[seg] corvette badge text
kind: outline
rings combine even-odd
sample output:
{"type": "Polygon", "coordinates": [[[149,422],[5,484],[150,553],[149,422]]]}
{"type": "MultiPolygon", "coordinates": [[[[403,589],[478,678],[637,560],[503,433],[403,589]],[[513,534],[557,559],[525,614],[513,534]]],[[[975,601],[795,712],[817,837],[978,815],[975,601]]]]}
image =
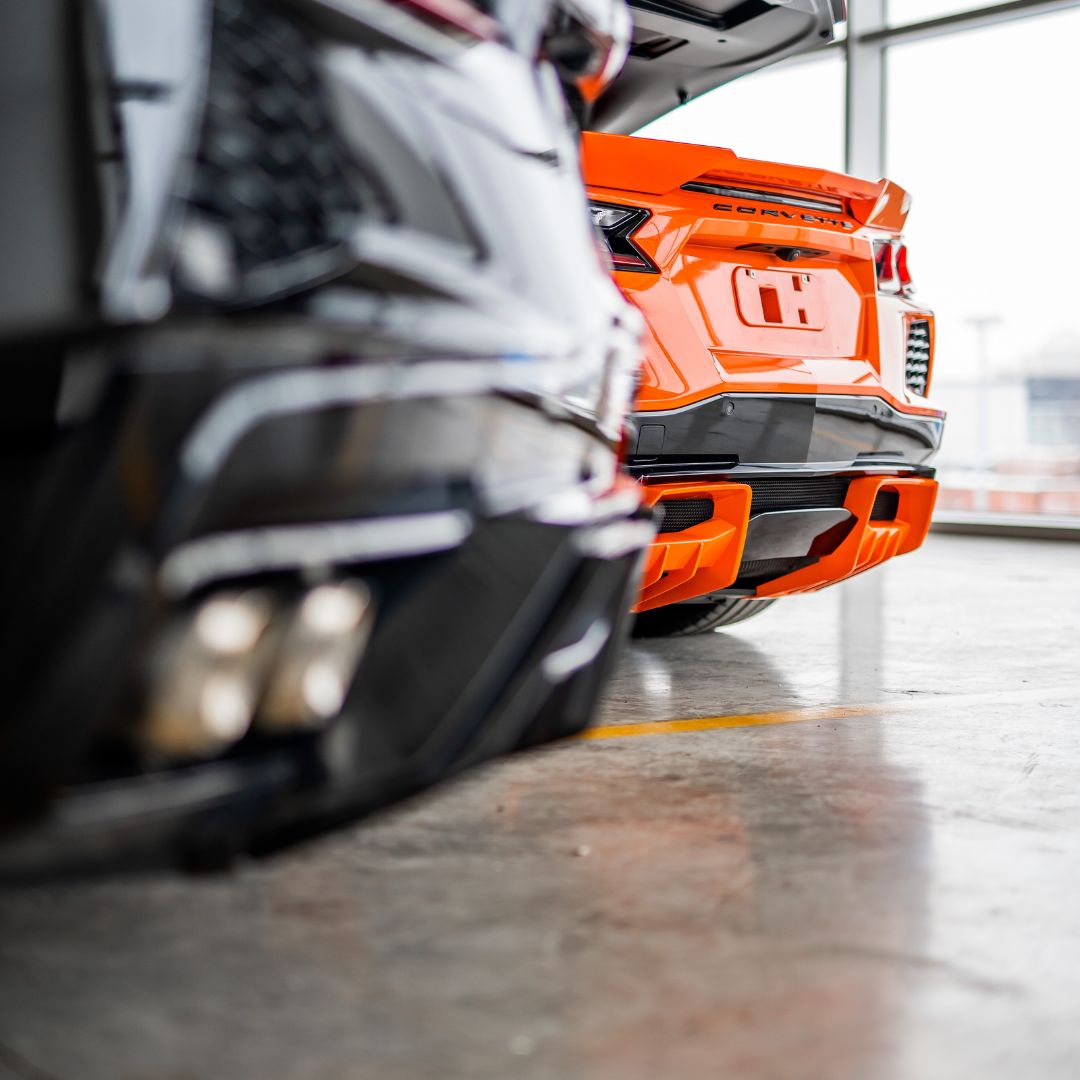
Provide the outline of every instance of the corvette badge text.
{"type": "Polygon", "coordinates": [[[729,204],[716,203],[713,208],[718,210],[748,214],[754,214],[792,220],[800,220],[815,224],[826,224],[836,226],[848,230],[854,230],[854,225],[848,221],[801,212],[792,212],[784,210],[775,210],[729,204]]]}

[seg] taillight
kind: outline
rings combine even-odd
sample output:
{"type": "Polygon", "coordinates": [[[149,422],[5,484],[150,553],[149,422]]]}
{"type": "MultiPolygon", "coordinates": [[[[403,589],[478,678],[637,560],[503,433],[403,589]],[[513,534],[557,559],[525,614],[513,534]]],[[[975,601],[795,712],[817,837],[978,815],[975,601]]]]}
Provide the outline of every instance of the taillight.
{"type": "Polygon", "coordinates": [[[901,243],[897,245],[895,253],[895,265],[898,281],[902,291],[907,292],[911,290],[912,280],[907,263],[907,246],[901,243]]]}
{"type": "Polygon", "coordinates": [[[874,241],[874,254],[878,287],[881,292],[907,295],[913,291],[912,279],[908,266],[906,245],[897,240],[883,241],[874,241]]]}
{"type": "Polygon", "coordinates": [[[614,205],[592,201],[590,205],[593,222],[604,242],[605,249],[614,270],[657,273],[658,269],[646,255],[630,240],[630,235],[649,219],[650,213],[645,208],[614,205]]]}

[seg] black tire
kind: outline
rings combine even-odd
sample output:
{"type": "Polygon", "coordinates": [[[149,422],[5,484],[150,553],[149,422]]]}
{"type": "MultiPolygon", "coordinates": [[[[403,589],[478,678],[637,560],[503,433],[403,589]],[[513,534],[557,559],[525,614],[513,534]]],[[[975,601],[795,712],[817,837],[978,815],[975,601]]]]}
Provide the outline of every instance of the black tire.
{"type": "Polygon", "coordinates": [[[743,621],[761,612],[774,603],[774,599],[741,598],[734,597],[698,604],[676,604],[646,611],[637,615],[632,631],[634,638],[643,638],[696,635],[705,633],[743,621]]]}

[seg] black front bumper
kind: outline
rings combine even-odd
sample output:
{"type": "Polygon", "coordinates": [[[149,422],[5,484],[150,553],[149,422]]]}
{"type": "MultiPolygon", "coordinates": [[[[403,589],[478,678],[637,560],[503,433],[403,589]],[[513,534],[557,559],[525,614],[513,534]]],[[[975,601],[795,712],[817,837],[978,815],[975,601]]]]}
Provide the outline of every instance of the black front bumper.
{"type": "Polygon", "coordinates": [[[0,874],[11,879],[103,868],[177,864],[194,868],[218,868],[242,853],[266,853],[420,791],[478,761],[579,731],[589,722],[606,672],[625,634],[641,553],[652,532],[643,521],[626,519],[625,504],[611,513],[600,510],[591,522],[570,526],[538,523],[522,516],[475,521],[469,538],[453,552],[406,561],[386,560],[363,568],[363,577],[387,603],[341,716],[324,732],[274,742],[252,738],[215,762],[73,783],[40,814],[0,845],[0,874]]]}
{"type": "Polygon", "coordinates": [[[205,366],[188,372],[128,373],[102,392],[95,411],[61,441],[17,465],[48,498],[28,498],[8,565],[2,665],[9,706],[0,724],[0,873],[13,875],[136,864],[221,865],[239,853],[265,851],[370,811],[483,759],[578,730],[588,722],[608,664],[623,635],[641,560],[654,532],[631,484],[612,487],[615,451],[586,429],[491,387],[460,394],[404,392],[406,373],[369,395],[360,364],[355,385],[340,366],[308,368],[280,395],[281,371],[223,378],[205,366]],[[175,626],[217,590],[256,587],[285,599],[308,587],[312,574],[361,580],[375,598],[375,624],[340,716],[319,730],[272,734],[257,727],[212,760],[147,761],[132,746],[155,650],[175,626]],[[343,385],[356,395],[322,392],[343,385]]]}

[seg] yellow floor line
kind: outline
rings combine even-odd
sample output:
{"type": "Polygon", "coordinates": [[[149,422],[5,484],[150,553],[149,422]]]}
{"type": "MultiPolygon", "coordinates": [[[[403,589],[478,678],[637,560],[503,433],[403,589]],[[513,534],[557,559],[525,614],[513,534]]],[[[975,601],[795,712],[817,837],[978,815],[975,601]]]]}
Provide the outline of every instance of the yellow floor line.
{"type": "Polygon", "coordinates": [[[1069,684],[1061,686],[1030,686],[1009,691],[997,691],[953,695],[937,694],[874,703],[810,707],[771,712],[595,726],[573,737],[578,740],[600,740],[807,722],[856,718],[903,711],[950,708],[965,704],[1060,700],[1080,701],[1080,685],[1069,684]]]}
{"type": "Polygon", "coordinates": [[[579,734],[576,738],[586,740],[597,740],[690,732],[814,721],[854,718],[890,711],[896,706],[883,705],[857,705],[809,708],[752,714],[682,719],[662,721],[609,725],[593,727],[579,734]]]}

